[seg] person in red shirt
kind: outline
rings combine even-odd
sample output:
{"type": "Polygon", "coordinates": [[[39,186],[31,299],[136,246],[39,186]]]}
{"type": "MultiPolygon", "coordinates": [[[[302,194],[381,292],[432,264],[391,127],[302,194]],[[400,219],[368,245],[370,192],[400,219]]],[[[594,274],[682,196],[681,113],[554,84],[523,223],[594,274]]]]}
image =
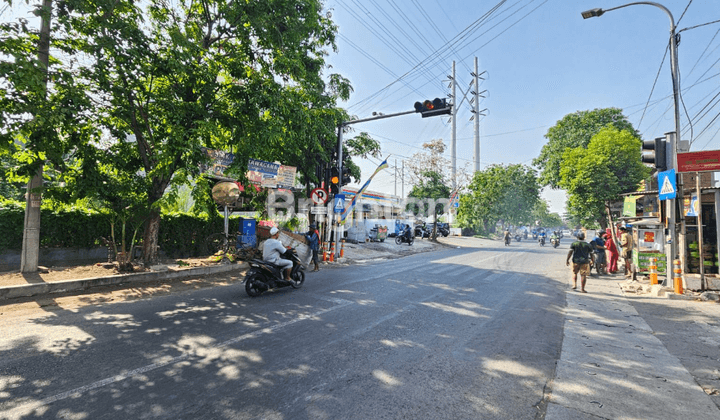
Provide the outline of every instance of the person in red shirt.
{"type": "Polygon", "coordinates": [[[615,242],[612,237],[610,228],[608,228],[604,238],[606,241],[605,245],[609,255],[608,262],[608,273],[612,274],[618,271],[617,265],[619,257],[619,253],[615,242]]]}

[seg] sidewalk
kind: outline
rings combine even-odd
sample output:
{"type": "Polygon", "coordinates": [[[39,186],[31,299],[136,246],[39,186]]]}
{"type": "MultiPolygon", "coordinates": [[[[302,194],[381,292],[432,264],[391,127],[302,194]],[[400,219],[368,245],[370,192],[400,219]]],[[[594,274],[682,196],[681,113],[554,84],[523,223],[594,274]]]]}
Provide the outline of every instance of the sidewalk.
{"type": "MultiPolygon", "coordinates": [[[[703,390],[677,357],[672,355],[632,304],[643,299],[655,299],[657,303],[668,302],[667,298],[652,297],[628,299],[623,293],[619,285],[626,280],[618,276],[588,279],[587,295],[568,289],[563,343],[545,419],[549,420],[566,419],[671,419],[688,418],[697,419],[720,419],[720,411],[709,395],[703,390]]],[[[683,299],[671,301],[673,305],[680,305],[686,318],[692,317],[694,306],[702,305],[702,312],[716,319],[720,319],[720,304],[683,299]]],[[[715,363],[708,359],[707,365],[715,363]]]]}
{"type": "MultiPolygon", "coordinates": [[[[63,267],[51,268],[51,273],[35,273],[28,275],[17,273],[0,273],[0,304],[9,299],[75,291],[83,291],[94,287],[116,285],[123,283],[137,283],[138,286],[145,282],[171,280],[195,276],[204,276],[223,273],[234,273],[242,275],[248,267],[247,263],[242,262],[230,264],[214,263],[192,267],[184,267],[177,264],[160,265],[160,270],[136,273],[118,274],[112,269],[102,268],[102,264],[90,264],[80,267],[73,267],[72,271],[63,272],[63,267]],[[76,278],[72,273],[78,273],[76,278]]],[[[396,245],[393,238],[389,238],[384,243],[345,244],[344,257],[335,262],[321,264],[325,269],[342,264],[348,264],[376,259],[396,258],[401,256],[438,249],[443,246],[442,243],[433,243],[428,240],[416,240],[412,247],[406,244],[396,245]]],[[[205,259],[191,259],[197,262],[205,259]]]]}

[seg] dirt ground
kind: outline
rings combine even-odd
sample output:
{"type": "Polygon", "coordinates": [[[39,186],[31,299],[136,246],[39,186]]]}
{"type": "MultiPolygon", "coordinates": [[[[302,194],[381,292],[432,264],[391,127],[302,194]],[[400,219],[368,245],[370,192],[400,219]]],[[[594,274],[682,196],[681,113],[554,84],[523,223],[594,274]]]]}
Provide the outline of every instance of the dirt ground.
{"type": "MultiPolygon", "coordinates": [[[[70,310],[92,305],[107,304],[181,293],[203,288],[230,285],[242,282],[246,271],[241,269],[237,271],[206,275],[193,276],[176,279],[126,283],[117,285],[96,287],[80,292],[76,291],[0,301],[0,316],[16,316],[40,309],[51,312],[55,310],[70,310]]],[[[32,277],[39,281],[47,282],[117,275],[118,273],[112,268],[106,268],[101,264],[49,268],[49,272],[28,276],[24,276],[17,272],[8,272],[0,273],[0,285],[10,283],[27,284],[32,277]]],[[[178,265],[177,260],[165,262],[171,267],[194,267],[217,264],[203,259],[182,259],[183,265],[178,265]]]]}
{"type": "MultiPolygon", "coordinates": [[[[114,265],[105,263],[96,263],[76,266],[56,267],[43,267],[38,273],[28,274],[23,274],[18,271],[0,272],[0,286],[4,286],[54,282],[59,281],[81,279],[119,275],[114,265]]],[[[162,264],[167,265],[172,269],[179,269],[218,264],[214,262],[210,262],[207,258],[191,258],[187,259],[162,261],[162,264]]],[[[135,266],[135,273],[148,271],[139,266],[135,266]]]]}

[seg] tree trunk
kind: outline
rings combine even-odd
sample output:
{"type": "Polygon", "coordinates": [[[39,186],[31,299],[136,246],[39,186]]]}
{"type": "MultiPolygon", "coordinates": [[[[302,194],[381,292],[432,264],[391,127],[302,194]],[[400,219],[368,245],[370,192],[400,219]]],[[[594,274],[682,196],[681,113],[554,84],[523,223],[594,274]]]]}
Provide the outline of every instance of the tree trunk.
{"type": "Polygon", "coordinates": [[[159,209],[152,209],[145,223],[143,242],[143,259],[146,266],[157,263],[158,261],[158,240],[159,226],[161,215],[159,209]]]}

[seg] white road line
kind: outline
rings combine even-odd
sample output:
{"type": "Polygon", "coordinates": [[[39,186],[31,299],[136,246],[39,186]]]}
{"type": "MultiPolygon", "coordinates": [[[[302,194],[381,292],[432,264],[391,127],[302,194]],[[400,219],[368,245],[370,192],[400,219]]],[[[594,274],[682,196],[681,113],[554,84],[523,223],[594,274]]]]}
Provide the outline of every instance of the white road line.
{"type": "MultiPolygon", "coordinates": [[[[49,397],[42,400],[21,405],[10,410],[3,415],[8,414],[10,419],[19,418],[26,415],[36,409],[43,406],[72,397],[76,398],[89,391],[104,387],[111,384],[116,383],[135,376],[186,360],[194,356],[190,354],[186,354],[179,356],[170,358],[164,361],[151,364],[108,378],[49,397]]],[[[223,348],[248,339],[256,338],[264,334],[271,333],[303,320],[314,318],[334,310],[342,308],[354,302],[337,298],[319,298],[322,300],[333,302],[336,306],[321,310],[309,315],[304,315],[297,318],[233,338],[221,343],[213,348],[223,348]]]]}

